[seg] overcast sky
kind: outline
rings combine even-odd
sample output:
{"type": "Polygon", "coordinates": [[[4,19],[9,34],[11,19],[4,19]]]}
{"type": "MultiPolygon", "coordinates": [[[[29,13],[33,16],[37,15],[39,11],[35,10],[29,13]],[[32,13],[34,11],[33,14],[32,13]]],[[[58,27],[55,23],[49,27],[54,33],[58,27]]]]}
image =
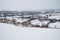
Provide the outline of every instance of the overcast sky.
{"type": "Polygon", "coordinates": [[[60,0],[0,0],[0,10],[16,10],[20,11],[27,10],[34,10],[47,9],[60,9],[60,0]]]}

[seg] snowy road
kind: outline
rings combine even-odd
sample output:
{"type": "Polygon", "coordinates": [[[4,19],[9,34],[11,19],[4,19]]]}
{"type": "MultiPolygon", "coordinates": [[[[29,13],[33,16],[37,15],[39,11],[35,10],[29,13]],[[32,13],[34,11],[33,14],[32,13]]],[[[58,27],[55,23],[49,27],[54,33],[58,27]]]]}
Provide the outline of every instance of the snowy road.
{"type": "Polygon", "coordinates": [[[10,24],[0,23],[0,40],[60,40],[60,29],[52,29],[40,28],[35,28],[25,27],[21,27],[15,26],[10,24]]]}

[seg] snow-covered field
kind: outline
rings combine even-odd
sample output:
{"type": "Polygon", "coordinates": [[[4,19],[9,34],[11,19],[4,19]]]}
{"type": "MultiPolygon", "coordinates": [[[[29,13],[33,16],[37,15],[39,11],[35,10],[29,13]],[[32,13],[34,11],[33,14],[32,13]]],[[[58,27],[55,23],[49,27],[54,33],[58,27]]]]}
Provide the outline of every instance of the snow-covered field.
{"type": "Polygon", "coordinates": [[[42,26],[43,25],[48,25],[46,24],[50,21],[41,20],[43,21],[36,20],[33,20],[32,19],[31,24],[36,25],[42,26]]]}
{"type": "Polygon", "coordinates": [[[59,20],[60,18],[60,16],[49,16],[49,19],[55,19],[59,20]]]}
{"type": "Polygon", "coordinates": [[[52,13],[53,16],[60,16],[60,13],[52,13]]]}
{"type": "Polygon", "coordinates": [[[56,23],[51,23],[50,22],[49,27],[56,28],[54,27],[59,28],[60,28],[60,22],[54,22],[56,23]]]}
{"type": "Polygon", "coordinates": [[[12,25],[13,24],[0,23],[0,40],[60,40],[60,29],[55,29],[43,28],[37,28],[25,27],[20,27],[12,25]]]}

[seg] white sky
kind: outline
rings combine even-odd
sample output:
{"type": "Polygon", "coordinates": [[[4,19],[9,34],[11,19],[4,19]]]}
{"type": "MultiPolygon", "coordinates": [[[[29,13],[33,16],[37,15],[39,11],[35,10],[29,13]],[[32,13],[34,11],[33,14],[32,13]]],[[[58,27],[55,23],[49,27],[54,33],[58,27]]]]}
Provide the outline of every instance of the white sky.
{"type": "Polygon", "coordinates": [[[20,11],[27,10],[34,10],[47,9],[60,9],[60,0],[0,0],[0,10],[15,10],[16,12],[16,10],[20,11]]]}

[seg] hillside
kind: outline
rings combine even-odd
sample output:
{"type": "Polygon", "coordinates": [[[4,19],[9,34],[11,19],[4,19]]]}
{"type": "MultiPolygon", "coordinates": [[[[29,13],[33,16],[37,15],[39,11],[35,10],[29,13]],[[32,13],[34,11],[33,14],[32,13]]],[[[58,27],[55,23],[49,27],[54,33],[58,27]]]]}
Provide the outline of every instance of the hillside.
{"type": "Polygon", "coordinates": [[[41,28],[37,28],[25,27],[21,27],[15,26],[10,24],[0,23],[0,40],[60,40],[60,29],[51,29],[41,28]]]}

